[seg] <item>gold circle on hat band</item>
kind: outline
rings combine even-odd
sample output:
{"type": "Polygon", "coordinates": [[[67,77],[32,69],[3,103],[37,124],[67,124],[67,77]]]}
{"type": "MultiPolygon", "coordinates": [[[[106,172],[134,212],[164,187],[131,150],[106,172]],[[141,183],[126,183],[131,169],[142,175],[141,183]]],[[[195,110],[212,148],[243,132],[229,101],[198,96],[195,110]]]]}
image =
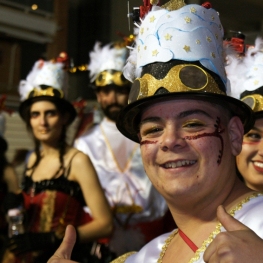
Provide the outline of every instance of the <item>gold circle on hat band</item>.
{"type": "Polygon", "coordinates": [[[61,98],[65,97],[64,96],[64,95],[63,91],[52,87],[49,87],[44,89],[36,88],[35,88],[30,92],[28,97],[32,97],[45,96],[55,96],[61,98]],[[53,92],[56,91],[58,92],[59,96],[58,96],[53,92]]]}
{"type": "Polygon", "coordinates": [[[95,81],[95,85],[101,87],[112,84],[114,84],[118,86],[124,86],[128,84],[129,83],[128,80],[124,80],[122,77],[122,73],[121,71],[117,71],[113,73],[112,73],[108,71],[102,71],[97,77],[95,81]]]}
{"type": "Polygon", "coordinates": [[[249,95],[242,98],[241,101],[242,101],[248,105],[254,112],[263,111],[263,96],[259,94],[251,94],[253,95],[249,95]]]}
{"type": "Polygon", "coordinates": [[[137,100],[154,95],[159,88],[164,88],[171,92],[198,92],[198,91],[214,93],[219,94],[225,94],[219,87],[214,78],[210,74],[200,67],[196,65],[192,64],[180,64],[182,65],[177,65],[171,68],[167,74],[163,79],[157,79],[150,74],[146,73],[141,78],[137,78],[135,81],[139,82],[140,90],[138,95],[137,100]]]}

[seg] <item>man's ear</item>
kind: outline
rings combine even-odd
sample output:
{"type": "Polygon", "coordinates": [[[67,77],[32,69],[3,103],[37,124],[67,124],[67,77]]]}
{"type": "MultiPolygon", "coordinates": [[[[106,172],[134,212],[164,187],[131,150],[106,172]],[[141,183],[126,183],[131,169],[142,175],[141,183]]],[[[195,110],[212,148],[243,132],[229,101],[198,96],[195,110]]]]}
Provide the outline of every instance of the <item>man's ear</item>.
{"type": "Polygon", "coordinates": [[[231,118],[228,124],[228,131],[232,152],[234,156],[236,156],[240,153],[242,149],[242,145],[244,132],[244,128],[242,123],[239,117],[235,116],[231,118]]]}

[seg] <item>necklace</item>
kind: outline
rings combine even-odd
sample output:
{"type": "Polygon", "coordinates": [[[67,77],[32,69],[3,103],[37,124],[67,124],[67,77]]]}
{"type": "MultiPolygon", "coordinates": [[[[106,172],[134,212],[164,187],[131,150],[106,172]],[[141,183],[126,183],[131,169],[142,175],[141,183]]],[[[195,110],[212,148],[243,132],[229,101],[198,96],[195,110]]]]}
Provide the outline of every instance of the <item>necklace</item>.
{"type": "Polygon", "coordinates": [[[176,230],[172,232],[170,236],[165,240],[165,243],[162,248],[161,252],[159,256],[159,260],[158,258],[157,263],[162,263],[163,258],[169,245],[174,237],[178,232],[178,229],[176,229],[176,230]]]}
{"type": "MultiPolygon", "coordinates": [[[[214,240],[215,236],[221,232],[221,228],[222,224],[218,222],[218,223],[215,229],[203,243],[201,247],[196,251],[195,256],[188,262],[191,263],[192,263],[200,259],[200,253],[205,251],[209,244],[214,240]]],[[[253,198],[263,195],[262,193],[259,193],[255,192],[246,197],[237,204],[229,213],[230,215],[234,217],[235,213],[240,210],[242,209],[243,205],[250,201],[253,198]]],[[[178,229],[171,233],[171,234],[166,240],[164,246],[163,244],[162,250],[160,253],[159,258],[157,261],[157,263],[162,263],[163,258],[168,247],[174,237],[178,232],[178,229]]]]}
{"type": "Polygon", "coordinates": [[[190,240],[188,236],[187,237],[183,231],[179,229],[178,232],[180,236],[184,241],[191,249],[191,251],[192,249],[194,253],[196,252],[198,248],[192,241],[193,240],[190,240]]]}

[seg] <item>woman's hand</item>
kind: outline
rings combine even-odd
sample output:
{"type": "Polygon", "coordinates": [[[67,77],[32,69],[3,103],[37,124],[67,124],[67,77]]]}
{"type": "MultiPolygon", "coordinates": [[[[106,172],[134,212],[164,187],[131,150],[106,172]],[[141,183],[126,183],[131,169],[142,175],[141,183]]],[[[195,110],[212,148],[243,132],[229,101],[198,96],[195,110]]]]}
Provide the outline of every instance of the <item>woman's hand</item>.
{"type": "Polygon", "coordinates": [[[73,226],[72,225],[68,225],[66,229],[65,235],[61,244],[54,254],[48,261],[47,263],[76,263],[75,261],[71,261],[70,259],[73,248],[76,241],[76,232],[73,226]]]}

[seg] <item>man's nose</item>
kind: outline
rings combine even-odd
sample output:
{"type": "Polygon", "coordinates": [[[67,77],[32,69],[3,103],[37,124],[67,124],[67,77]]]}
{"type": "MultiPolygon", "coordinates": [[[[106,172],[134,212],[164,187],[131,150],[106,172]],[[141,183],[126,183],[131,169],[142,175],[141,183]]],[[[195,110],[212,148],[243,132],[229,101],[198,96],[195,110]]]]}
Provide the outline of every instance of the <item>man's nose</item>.
{"type": "Polygon", "coordinates": [[[186,143],[186,142],[181,133],[176,127],[170,127],[165,129],[162,136],[162,140],[160,144],[162,150],[165,151],[171,150],[171,151],[177,148],[184,147],[184,146],[186,143]]]}
{"type": "Polygon", "coordinates": [[[111,90],[108,95],[109,99],[111,103],[116,103],[117,101],[117,92],[113,90],[111,90]]]}

